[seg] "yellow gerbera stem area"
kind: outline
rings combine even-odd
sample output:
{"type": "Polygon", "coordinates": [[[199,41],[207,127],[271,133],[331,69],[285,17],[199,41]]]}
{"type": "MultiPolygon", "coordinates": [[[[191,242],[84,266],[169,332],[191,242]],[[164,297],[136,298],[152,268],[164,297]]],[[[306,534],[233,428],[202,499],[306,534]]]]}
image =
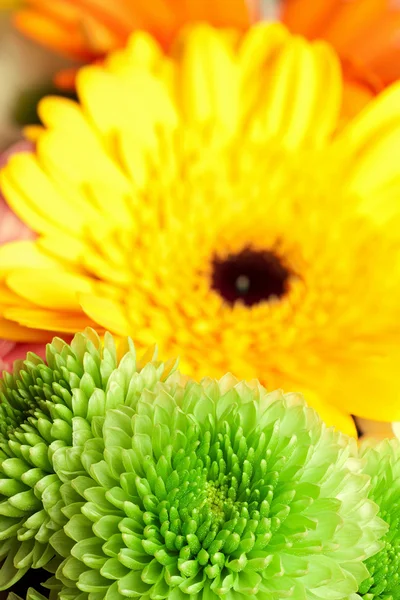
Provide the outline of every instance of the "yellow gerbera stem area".
{"type": "Polygon", "coordinates": [[[143,33],[134,34],[125,49],[111,55],[104,66],[84,67],[77,76],[79,102],[47,97],[39,106],[44,128],[35,131],[37,151],[14,157],[1,175],[3,189],[11,208],[38,233],[38,240],[0,248],[0,301],[4,317],[0,324],[1,336],[24,340],[74,332],[88,325],[120,335],[131,335],[140,349],[156,342],[162,356],[182,356],[182,371],[193,377],[218,377],[228,371],[243,379],[257,378],[270,389],[300,390],[328,423],[355,435],[352,414],[371,419],[400,420],[400,403],[397,373],[400,355],[400,292],[397,155],[400,144],[399,87],[390,88],[353,121],[338,132],[342,90],[339,62],[330,47],[291,36],[280,24],[251,27],[245,36],[201,25],[185,30],[166,55],[153,38],[143,33]]]}

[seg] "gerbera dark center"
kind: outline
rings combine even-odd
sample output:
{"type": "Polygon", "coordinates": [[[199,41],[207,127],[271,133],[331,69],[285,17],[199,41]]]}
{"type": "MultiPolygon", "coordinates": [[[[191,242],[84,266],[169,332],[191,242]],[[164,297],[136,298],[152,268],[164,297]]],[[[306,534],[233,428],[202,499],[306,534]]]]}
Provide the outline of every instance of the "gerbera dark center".
{"type": "Polygon", "coordinates": [[[269,251],[257,251],[246,249],[235,255],[231,255],[223,260],[215,258],[213,262],[212,287],[228,302],[232,304],[240,300],[249,306],[268,300],[273,297],[281,297],[286,291],[290,273],[275,254],[269,251]]]}

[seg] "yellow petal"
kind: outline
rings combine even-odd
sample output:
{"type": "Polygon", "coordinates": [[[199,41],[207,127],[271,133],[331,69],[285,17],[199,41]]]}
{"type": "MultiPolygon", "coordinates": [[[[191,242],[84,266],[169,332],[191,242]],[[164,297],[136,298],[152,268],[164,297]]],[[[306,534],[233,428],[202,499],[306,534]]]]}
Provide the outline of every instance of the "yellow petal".
{"type": "Polygon", "coordinates": [[[258,102],[262,92],[268,84],[268,72],[278,53],[289,39],[289,34],[286,28],[282,25],[278,23],[259,23],[251,28],[244,37],[238,53],[241,105],[240,107],[242,118],[246,118],[258,102]]]}
{"type": "Polygon", "coordinates": [[[281,23],[259,23],[251,28],[243,38],[238,57],[241,71],[241,80],[242,84],[249,83],[249,79],[255,76],[258,77],[261,69],[265,69],[273,59],[277,53],[290,38],[288,30],[281,23]]]}
{"type": "MultiPolygon", "coordinates": [[[[387,235],[396,236],[397,240],[400,229],[400,205],[399,200],[400,178],[400,171],[398,177],[391,180],[387,185],[383,184],[377,190],[372,187],[371,189],[366,189],[364,195],[358,197],[358,209],[360,213],[365,215],[372,219],[374,223],[379,226],[385,226],[387,235]]],[[[368,178],[368,174],[365,176],[368,178]]]]}
{"type": "Polygon", "coordinates": [[[134,212],[132,211],[134,190],[131,189],[129,193],[123,191],[112,185],[112,182],[100,182],[92,181],[84,186],[84,190],[86,195],[98,212],[98,219],[92,223],[91,230],[99,229],[107,231],[114,224],[120,227],[130,227],[134,219],[134,212]]]}
{"type": "Polygon", "coordinates": [[[269,72],[265,92],[260,98],[258,113],[254,116],[255,123],[260,123],[264,131],[272,137],[278,137],[287,147],[294,148],[306,142],[313,145],[325,143],[337,125],[341,101],[341,93],[342,89],[340,68],[337,57],[331,49],[323,43],[311,44],[302,38],[294,37],[283,48],[269,72]]]}
{"type": "Polygon", "coordinates": [[[38,269],[53,268],[63,269],[61,265],[47,254],[43,252],[35,241],[29,241],[16,241],[0,246],[0,274],[5,274],[12,270],[22,268],[38,269]]]}
{"type": "Polygon", "coordinates": [[[145,150],[139,146],[138,146],[135,134],[124,130],[118,135],[117,142],[119,145],[121,159],[125,170],[130,178],[138,188],[144,188],[148,181],[149,173],[149,166],[148,157],[145,150]]]}
{"type": "Polygon", "coordinates": [[[351,376],[346,377],[346,381],[338,383],[332,400],[339,409],[366,419],[389,422],[400,420],[400,388],[398,384],[398,367],[400,363],[400,356],[392,355],[372,358],[367,361],[363,361],[358,364],[345,365],[347,369],[351,369],[351,376]]]}
{"type": "Polygon", "coordinates": [[[45,130],[42,126],[37,125],[33,125],[31,126],[27,126],[23,128],[23,134],[26,139],[34,143],[38,140],[40,136],[45,130]]]}
{"type": "Polygon", "coordinates": [[[329,426],[333,426],[338,430],[351,436],[357,437],[357,430],[353,419],[350,415],[348,411],[341,410],[331,403],[326,402],[324,398],[323,401],[316,393],[311,390],[307,390],[304,394],[304,398],[309,405],[316,410],[324,422],[329,426]]]}
{"type": "MultiPolygon", "coordinates": [[[[4,312],[5,319],[13,321],[22,326],[33,329],[41,329],[48,332],[53,331],[69,333],[74,333],[81,331],[87,327],[92,327],[96,325],[87,317],[81,313],[53,312],[37,308],[13,307],[15,308],[7,308],[4,312]]],[[[29,339],[41,341],[31,334],[31,338],[27,338],[29,330],[27,330],[26,337],[16,338],[20,341],[29,341],[29,339]]],[[[21,326],[21,334],[25,331],[21,326]]]]}
{"type": "Polygon", "coordinates": [[[30,229],[38,233],[43,233],[57,235],[61,230],[52,221],[38,211],[34,205],[30,202],[30,198],[25,195],[11,177],[8,168],[1,170],[0,179],[1,189],[9,205],[22,221],[28,225],[30,229]]]}
{"type": "Polygon", "coordinates": [[[118,335],[129,335],[131,329],[126,312],[121,304],[121,303],[110,298],[100,297],[92,295],[85,295],[81,294],[80,299],[81,305],[86,314],[96,323],[107,330],[118,335]]]}
{"type": "Polygon", "coordinates": [[[398,126],[400,119],[399,107],[400,81],[388,87],[388,88],[367,105],[367,106],[358,116],[351,120],[348,124],[342,131],[338,139],[343,142],[343,147],[348,149],[349,154],[359,153],[364,151],[368,146],[373,144],[376,137],[392,130],[394,126],[398,126]]]}
{"type": "MultiPolygon", "coordinates": [[[[55,258],[67,263],[77,263],[84,254],[86,250],[86,247],[84,241],[66,234],[60,234],[56,236],[44,236],[37,239],[36,245],[39,249],[43,249],[45,253],[55,258]]],[[[54,260],[54,265],[40,265],[44,267],[47,266],[50,268],[53,266],[60,268],[59,263],[54,260]]]]}
{"type": "Polygon", "coordinates": [[[44,153],[56,164],[58,172],[63,174],[72,181],[79,184],[88,180],[106,182],[113,187],[126,193],[129,189],[126,179],[114,160],[106,154],[102,139],[86,118],[80,105],[68,99],[56,97],[46,97],[39,103],[39,112],[42,120],[52,132],[51,136],[48,131],[41,135],[41,143],[39,147],[42,151],[42,158],[44,153]]]}
{"type": "Polygon", "coordinates": [[[347,173],[348,187],[351,192],[367,196],[366,204],[362,207],[372,215],[374,210],[368,210],[369,203],[368,196],[373,194],[399,175],[399,169],[398,150],[400,142],[400,83],[396,83],[381,94],[366,107],[343,131],[338,139],[339,146],[347,156],[349,165],[347,173]]]}
{"type": "Polygon", "coordinates": [[[125,287],[132,283],[132,274],[127,265],[116,264],[109,260],[107,256],[102,256],[98,253],[92,252],[89,249],[82,258],[82,261],[86,269],[103,281],[109,282],[115,286],[125,287]]]}
{"type": "Polygon", "coordinates": [[[109,148],[113,147],[115,131],[125,129],[135,132],[138,143],[142,142],[147,147],[153,146],[156,140],[155,128],[157,124],[161,124],[165,127],[175,127],[177,123],[177,115],[166,87],[160,80],[140,68],[136,70],[128,69],[126,74],[121,73],[117,76],[99,67],[90,66],[80,70],[77,81],[77,87],[81,101],[91,120],[109,143],[109,148]]]}
{"type": "Polygon", "coordinates": [[[51,270],[37,269],[33,270],[27,269],[20,269],[8,275],[6,282],[8,286],[15,292],[22,297],[41,307],[50,308],[53,310],[80,311],[80,304],[78,300],[78,292],[89,293],[92,291],[92,281],[88,278],[70,273],[51,270]]]}
{"type": "Polygon", "coordinates": [[[238,128],[239,106],[239,71],[234,59],[232,50],[215,29],[204,25],[188,31],[184,49],[180,58],[179,83],[181,91],[181,102],[184,115],[191,122],[199,123],[216,122],[221,124],[230,132],[234,132],[238,128]]]}
{"type": "Polygon", "coordinates": [[[91,143],[95,145],[100,143],[100,139],[97,137],[96,132],[91,126],[79,104],[69,99],[55,96],[48,96],[39,101],[38,112],[41,120],[47,129],[54,129],[67,131],[83,140],[85,144],[91,143]]]}
{"type": "Polygon", "coordinates": [[[55,97],[46,97],[39,103],[39,113],[44,123],[51,131],[40,136],[39,151],[43,160],[47,164],[49,160],[58,173],[63,175],[71,181],[78,184],[90,180],[107,182],[115,188],[126,193],[129,189],[125,178],[113,159],[105,153],[102,139],[92,127],[79,104],[68,99],[55,97]]]}
{"type": "MultiPolygon", "coordinates": [[[[27,220],[25,211],[35,211],[39,218],[48,220],[53,227],[57,227],[62,231],[73,233],[82,229],[85,222],[81,212],[69,202],[55,186],[51,180],[41,168],[35,155],[31,153],[21,153],[12,156],[4,171],[19,195],[19,200],[16,204],[21,218],[29,223],[29,215],[27,220]]],[[[13,209],[15,201],[15,193],[8,198],[13,209]]]]}
{"type": "Polygon", "coordinates": [[[15,293],[10,289],[6,286],[5,282],[0,282],[0,313],[2,312],[5,306],[23,306],[30,307],[31,305],[30,301],[25,300],[15,293]]]}
{"type": "Polygon", "coordinates": [[[327,142],[335,131],[339,123],[343,97],[343,86],[341,65],[337,56],[330,46],[321,41],[312,44],[312,49],[315,67],[318,73],[314,100],[313,111],[308,124],[308,131],[305,139],[314,143],[323,145],[327,142]]]}
{"type": "Polygon", "coordinates": [[[46,169],[57,180],[61,180],[65,187],[71,184],[77,185],[89,181],[95,181],[107,182],[118,190],[129,192],[128,183],[122,171],[114,160],[108,156],[104,149],[94,137],[81,135],[82,129],[71,127],[70,131],[67,127],[61,127],[42,134],[39,138],[37,148],[39,159],[46,169]]]}
{"type": "Polygon", "coordinates": [[[121,51],[116,51],[108,55],[105,62],[108,69],[112,72],[119,72],[128,65],[133,66],[141,66],[153,70],[159,63],[162,57],[162,52],[160,47],[152,36],[146,32],[142,31],[138,31],[133,33],[128,42],[127,46],[121,51]]]}

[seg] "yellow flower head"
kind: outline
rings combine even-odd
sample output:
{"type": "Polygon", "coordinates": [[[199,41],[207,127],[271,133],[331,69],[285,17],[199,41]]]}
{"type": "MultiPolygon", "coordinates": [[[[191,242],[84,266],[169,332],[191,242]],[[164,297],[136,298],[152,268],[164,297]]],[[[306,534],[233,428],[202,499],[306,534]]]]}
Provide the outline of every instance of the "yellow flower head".
{"type": "Polygon", "coordinates": [[[183,355],[182,369],[192,376],[220,377],[226,370],[241,378],[258,378],[271,389],[301,390],[327,421],[349,432],[355,431],[349,413],[388,421],[400,417],[399,385],[400,275],[397,207],[400,190],[397,174],[400,143],[399,86],[388,90],[340,134],[336,133],[341,97],[341,77],[337,59],[327,45],[290,36],[281,25],[257,25],[243,37],[202,25],[184,31],[166,57],[148,35],[136,32],[125,49],[110,56],[105,65],[85,67],[78,76],[79,104],[60,98],[47,98],[39,105],[44,128],[37,132],[37,152],[14,156],[2,176],[3,189],[13,210],[39,234],[36,242],[15,242],[0,249],[2,319],[0,336],[25,341],[46,339],[52,332],[71,333],[88,326],[134,337],[138,347],[157,341],[162,355],[183,355]]]}

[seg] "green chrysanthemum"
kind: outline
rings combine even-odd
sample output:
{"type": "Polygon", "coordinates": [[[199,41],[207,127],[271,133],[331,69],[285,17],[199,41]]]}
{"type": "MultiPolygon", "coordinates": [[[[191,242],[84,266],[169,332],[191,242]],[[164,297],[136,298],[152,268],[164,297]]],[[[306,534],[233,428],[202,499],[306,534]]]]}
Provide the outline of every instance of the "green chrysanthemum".
{"type": "MultiPolygon", "coordinates": [[[[142,374],[132,346],[123,361],[119,362],[115,345],[110,336],[106,336],[104,345],[93,331],[88,330],[83,334],[77,335],[70,346],[56,338],[47,349],[46,364],[35,355],[28,355],[27,360],[15,366],[14,374],[5,373],[0,385],[0,555],[2,561],[0,572],[0,589],[6,589],[21,578],[30,568],[44,568],[53,573],[60,562],[51,540],[69,519],[65,512],[65,501],[60,492],[63,481],[85,474],[80,459],[80,449],[83,443],[101,431],[102,423],[107,406],[103,397],[112,373],[114,382],[110,387],[115,390],[115,379],[129,383],[138,394],[147,385],[150,389],[160,378],[169,376],[164,366],[154,362],[147,365],[142,374]]],[[[115,392],[114,399],[119,395],[115,392]]]]}
{"type": "Polygon", "coordinates": [[[370,577],[366,579],[360,587],[360,595],[366,600],[400,600],[400,442],[396,440],[386,440],[373,447],[366,443],[360,451],[366,461],[365,472],[372,478],[372,486],[370,494],[370,498],[376,502],[380,508],[379,516],[389,525],[389,529],[383,540],[384,546],[380,552],[367,560],[366,564],[370,573],[370,577]]]}
{"type": "Polygon", "coordinates": [[[66,558],[55,575],[63,584],[59,599],[120,600],[131,597],[153,600],[217,599],[238,600],[245,598],[276,600],[286,597],[301,599],[351,599],[369,574],[362,561],[382,548],[378,541],[387,528],[377,516],[378,507],[368,498],[369,477],[362,473],[354,442],[326,427],[314,412],[296,395],[268,394],[261,386],[239,383],[229,375],[218,382],[210,380],[182,385],[176,378],[135,395],[109,384],[103,400],[110,408],[95,435],[82,445],[80,458],[86,473],[64,482],[61,488],[68,524],[53,537],[54,548],[66,558]]]}

